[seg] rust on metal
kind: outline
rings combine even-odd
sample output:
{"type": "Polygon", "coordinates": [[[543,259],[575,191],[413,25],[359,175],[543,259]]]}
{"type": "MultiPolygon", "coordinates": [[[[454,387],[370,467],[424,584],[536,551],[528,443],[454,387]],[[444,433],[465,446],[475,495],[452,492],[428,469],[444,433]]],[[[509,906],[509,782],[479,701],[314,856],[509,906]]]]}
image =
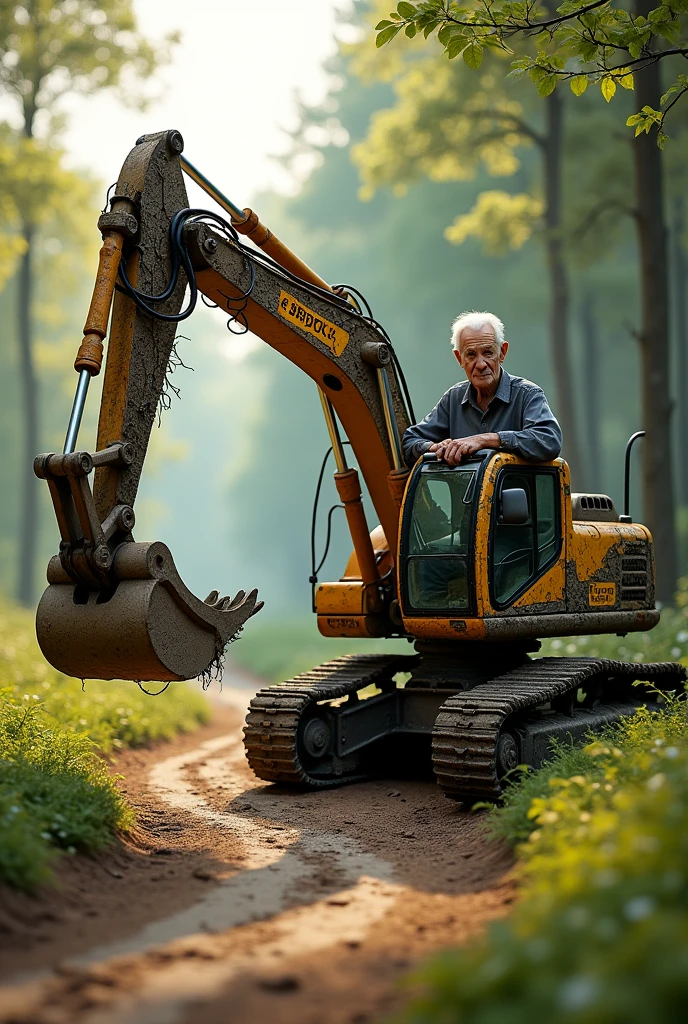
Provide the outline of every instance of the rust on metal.
{"type": "Polygon", "coordinates": [[[83,332],[84,336],[74,364],[75,371],[87,370],[93,377],[100,373],[103,355],[103,341],[107,332],[107,325],[125,237],[120,232],[113,230],[105,233],[99,256],[99,264],[91,302],[83,332]]]}

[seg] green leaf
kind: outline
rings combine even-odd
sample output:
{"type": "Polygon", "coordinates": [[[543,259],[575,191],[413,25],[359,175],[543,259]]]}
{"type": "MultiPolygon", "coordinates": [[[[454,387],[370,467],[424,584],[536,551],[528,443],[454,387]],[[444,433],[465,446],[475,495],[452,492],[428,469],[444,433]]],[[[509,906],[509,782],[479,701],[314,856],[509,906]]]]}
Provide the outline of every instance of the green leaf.
{"type": "Polygon", "coordinates": [[[570,81],[570,86],[574,95],[578,97],[582,95],[586,91],[588,84],[588,80],[586,75],[575,75],[570,81]]]}
{"type": "Polygon", "coordinates": [[[544,98],[550,95],[555,89],[557,82],[557,76],[553,74],[545,74],[537,84],[538,95],[544,98]]]}
{"type": "Polygon", "coordinates": [[[398,33],[403,26],[400,24],[391,24],[380,32],[379,33],[376,38],[376,47],[380,48],[382,46],[393,39],[398,33]]]}
{"type": "Polygon", "coordinates": [[[417,26],[412,22],[406,24],[404,31],[407,37],[412,38],[416,36],[417,30],[417,26]]]}
{"type": "Polygon", "coordinates": [[[626,127],[632,127],[639,124],[644,123],[645,119],[644,115],[640,113],[636,113],[628,117],[626,123],[626,127]]]}
{"type": "Polygon", "coordinates": [[[397,5],[397,10],[403,19],[414,18],[417,12],[416,8],[412,3],[402,0],[397,5]]]}
{"type": "Polygon", "coordinates": [[[439,29],[437,37],[439,42],[444,46],[448,44],[452,36],[452,26],[448,24],[445,24],[439,29]]]}
{"type": "Polygon", "coordinates": [[[619,85],[621,85],[624,89],[632,91],[634,90],[634,78],[633,74],[629,71],[628,73],[617,79],[619,85]]]}
{"type": "Polygon", "coordinates": [[[389,26],[393,24],[393,22],[386,20],[381,20],[375,27],[375,31],[380,31],[389,26]]]}
{"type": "Polygon", "coordinates": [[[474,39],[463,49],[462,56],[465,63],[469,68],[476,70],[481,66],[483,55],[483,47],[474,39]]]}
{"type": "Polygon", "coordinates": [[[602,94],[606,101],[610,102],[616,91],[616,83],[611,76],[605,76],[601,81],[600,85],[602,94]]]}
{"type": "Polygon", "coordinates": [[[466,45],[466,40],[464,36],[454,36],[447,45],[445,49],[448,58],[451,59],[462,53],[466,45]]]}

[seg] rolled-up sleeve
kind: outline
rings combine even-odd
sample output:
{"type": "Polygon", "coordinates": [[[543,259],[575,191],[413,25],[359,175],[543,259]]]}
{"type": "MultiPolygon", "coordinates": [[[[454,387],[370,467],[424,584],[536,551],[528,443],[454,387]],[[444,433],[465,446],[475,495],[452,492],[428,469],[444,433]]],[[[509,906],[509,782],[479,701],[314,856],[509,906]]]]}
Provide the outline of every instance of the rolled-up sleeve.
{"type": "Polygon", "coordinates": [[[561,429],[549,406],[544,392],[540,388],[530,387],[524,398],[522,425],[520,430],[499,430],[500,445],[502,449],[532,461],[539,462],[549,461],[557,457],[561,451],[562,441],[561,429]]]}
{"type": "Polygon", "coordinates": [[[449,413],[450,397],[450,390],[442,396],[438,403],[426,417],[419,423],[408,428],[405,432],[402,439],[402,446],[405,462],[411,468],[421,455],[429,449],[432,444],[447,439],[450,435],[450,417],[449,413]]]}

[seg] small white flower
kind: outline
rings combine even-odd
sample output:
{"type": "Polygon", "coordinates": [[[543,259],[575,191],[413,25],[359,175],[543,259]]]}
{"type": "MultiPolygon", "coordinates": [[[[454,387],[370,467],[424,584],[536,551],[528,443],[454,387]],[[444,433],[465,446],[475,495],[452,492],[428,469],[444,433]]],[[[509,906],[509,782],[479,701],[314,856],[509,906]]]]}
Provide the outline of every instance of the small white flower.
{"type": "Polygon", "coordinates": [[[629,921],[640,921],[648,917],[653,911],[655,907],[654,901],[648,897],[641,896],[628,901],[624,907],[624,914],[629,921]]]}
{"type": "Polygon", "coordinates": [[[562,984],[559,991],[559,1005],[564,1009],[573,1011],[582,1009],[593,1003],[598,992],[598,985],[596,979],[583,975],[568,979],[562,984]]]}

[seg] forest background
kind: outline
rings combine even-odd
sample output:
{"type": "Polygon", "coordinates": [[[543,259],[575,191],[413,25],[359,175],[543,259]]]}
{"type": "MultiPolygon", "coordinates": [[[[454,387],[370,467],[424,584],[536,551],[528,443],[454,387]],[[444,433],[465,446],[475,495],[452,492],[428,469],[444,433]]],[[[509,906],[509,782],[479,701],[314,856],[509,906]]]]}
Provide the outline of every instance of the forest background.
{"type": "MultiPolygon", "coordinates": [[[[621,506],[624,442],[641,424],[638,330],[639,271],[633,212],[631,153],[633,135],[624,122],[637,108],[633,91],[622,89],[610,104],[596,87],[579,97],[560,87],[560,220],[552,226],[541,138],[551,130],[547,104],[527,82],[505,81],[508,64],[492,54],[478,71],[441,55],[441,47],[411,39],[376,53],[373,26],[391,5],[360,1],[342,18],[358,29],[359,43],[342,43],[331,63],[332,91],[319,107],[303,106],[286,161],[306,161],[313,169],[294,197],[268,193],[239,197],[326,280],[358,286],[394,341],[421,416],[457,378],[449,346],[449,323],[464,308],[491,309],[505,321],[511,345],[507,369],[541,383],[557,412],[557,331],[550,314],[552,242],[564,253],[568,307],[559,307],[562,337],[567,320],[572,408],[565,452],[574,464],[574,488],[608,492],[621,506]]],[[[257,586],[266,602],[260,635],[306,637],[315,632],[310,613],[310,528],[313,493],[327,437],[313,383],[256,339],[229,336],[219,315],[203,309],[180,329],[179,355],[194,372],[178,367],[173,381],[181,390],[155,432],[137,506],[137,538],[168,542],[185,581],[197,594],[257,586]]],[[[60,123],[47,130],[41,189],[28,188],[41,166],[12,127],[3,126],[0,137],[1,253],[0,433],[3,499],[0,505],[0,589],[28,605],[39,597],[48,558],[56,551],[58,535],[46,488],[27,478],[26,377],[21,345],[22,223],[31,222],[34,290],[31,306],[38,429],[34,451],[60,451],[76,379],[72,365],[90,295],[99,240],[95,226],[108,183],[64,171],[59,160],[60,123]],[[35,488],[38,522],[27,525],[25,488],[35,488]],[[22,538],[29,528],[37,543],[29,558],[22,538]]],[[[670,230],[671,360],[674,493],[678,543],[677,574],[685,574],[688,557],[688,348],[685,299],[687,244],[684,210],[687,103],[674,108],[663,153],[666,220],[670,230]]],[[[350,548],[342,520],[336,522],[332,550],[320,578],[338,578],[350,548]]],[[[94,434],[98,394],[93,389],[81,437],[86,447],[94,434]]],[[[164,53],[141,52],[139,72],[145,77],[164,53]]],[[[632,511],[642,514],[637,472],[632,511]]]]}

